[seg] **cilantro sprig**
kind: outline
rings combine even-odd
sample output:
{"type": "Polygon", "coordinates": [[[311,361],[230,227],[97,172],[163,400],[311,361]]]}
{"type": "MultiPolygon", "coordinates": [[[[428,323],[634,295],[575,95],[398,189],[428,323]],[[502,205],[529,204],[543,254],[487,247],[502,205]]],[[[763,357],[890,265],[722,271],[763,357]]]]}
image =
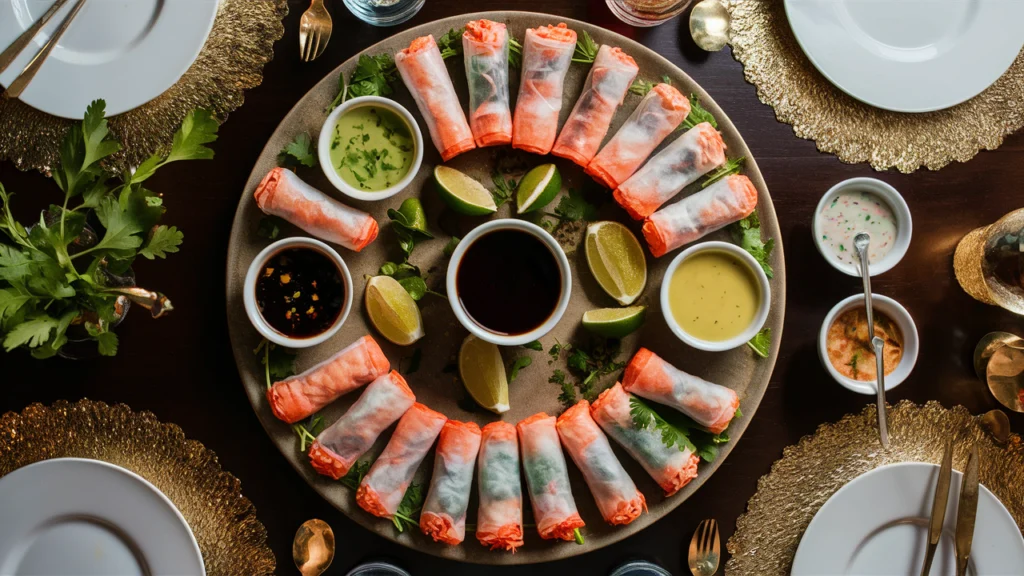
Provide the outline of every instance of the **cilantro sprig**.
{"type": "Polygon", "coordinates": [[[424,501],[424,496],[422,486],[416,483],[412,483],[407,489],[399,506],[392,519],[396,528],[400,533],[404,531],[407,526],[416,527],[419,525],[419,517],[424,501]]]}
{"type": "Polygon", "coordinates": [[[695,94],[691,94],[690,97],[691,108],[690,112],[678,129],[681,130],[687,130],[692,128],[701,123],[706,122],[712,125],[712,127],[717,129],[718,125],[717,121],[712,114],[701,105],[699,97],[695,94]]]}
{"type": "Polygon", "coordinates": [[[509,35],[508,50],[508,61],[510,66],[516,68],[521,67],[522,59],[522,53],[523,45],[515,38],[509,35]]]}
{"type": "MultiPolygon", "coordinates": [[[[761,330],[748,342],[748,346],[756,353],[763,358],[767,358],[769,355],[771,344],[771,327],[766,327],[761,330]]],[[[855,354],[853,369],[856,377],[856,356],[855,354]]]]}
{"type": "Polygon", "coordinates": [[[360,56],[355,68],[346,81],[343,73],[339,78],[339,93],[330,104],[327,109],[328,112],[350,98],[362,96],[390,96],[393,92],[392,83],[398,79],[398,72],[391,54],[385,53],[374,56],[364,54],[360,56]]]}
{"type": "Polygon", "coordinates": [[[515,179],[507,177],[498,171],[494,171],[491,176],[492,182],[494,189],[490,191],[497,208],[512,200],[515,196],[517,182],[515,179]]]}
{"type": "Polygon", "coordinates": [[[561,227],[567,223],[596,220],[598,215],[597,207],[590,203],[581,189],[570,188],[567,195],[560,197],[559,202],[552,212],[539,212],[541,216],[555,218],[555,223],[544,219],[540,224],[550,232],[561,227]]]}
{"type": "Polygon", "coordinates": [[[285,146],[278,155],[278,161],[282,166],[292,168],[300,166],[313,167],[318,164],[318,159],[316,151],[316,147],[308,133],[304,132],[297,135],[294,140],[285,146]]]}
{"type": "Polygon", "coordinates": [[[445,60],[451,57],[463,54],[462,37],[465,28],[456,29],[452,28],[438,39],[437,44],[443,60],[445,60]]]}
{"type": "Polygon", "coordinates": [[[118,338],[111,330],[123,314],[125,297],[150,310],[155,318],[174,308],[164,295],[138,288],[127,291],[132,265],[138,256],[152,260],[177,252],[184,236],[176,227],[159,224],[165,210],[162,196],[143,186],[158,168],[180,160],[213,158],[213,151],[205,145],[216,139],[218,125],[209,112],[197,109],[185,116],[168,150],[151,155],[134,170],[112,177],[104,168],[104,160],[121,149],[121,144],[111,135],[105,115],[105,102],[97,99],[88,106],[81,123],[72,125],[61,144],[58,161],[51,175],[64,196],[61,205],[50,205],[30,228],[15,220],[11,209],[12,195],[0,183],[0,230],[10,243],[0,243],[0,334],[5,351],[26,346],[37,359],[55,356],[68,341],[67,331],[75,326],[96,343],[100,355],[114,356],[118,349],[118,338]],[[97,232],[86,222],[91,211],[103,228],[97,232]]]}
{"type": "Polygon", "coordinates": [[[773,278],[774,272],[770,264],[770,256],[773,250],[775,243],[774,239],[762,240],[759,217],[756,210],[747,217],[731,225],[730,230],[735,242],[752,255],[762,268],[768,278],[773,278]]]}
{"type": "Polygon", "coordinates": [[[586,30],[581,30],[578,35],[577,41],[571,61],[581,63],[593,63],[599,50],[599,46],[586,30]]]}
{"type": "MultiPolygon", "coordinates": [[[[681,451],[688,450],[696,454],[704,461],[711,462],[717,457],[720,445],[730,441],[727,432],[713,434],[702,429],[691,419],[679,412],[669,409],[657,410],[647,402],[636,396],[630,396],[630,413],[635,427],[643,429],[652,428],[661,433],[662,442],[669,448],[675,446],[681,451]]],[[[737,408],[736,417],[742,416],[741,411],[737,408]]]]}
{"type": "Polygon", "coordinates": [[[522,356],[514,359],[510,365],[507,382],[512,383],[517,377],[520,371],[525,368],[530,366],[532,363],[532,359],[528,356],[522,356]]]}
{"type": "Polygon", "coordinates": [[[556,369],[548,382],[560,385],[559,401],[567,408],[576,402],[576,391],[586,399],[593,400],[599,390],[595,387],[602,378],[625,368],[626,362],[617,360],[620,350],[620,341],[594,337],[584,344],[573,345],[557,343],[547,352],[551,358],[549,365],[559,359],[563,353],[567,353],[566,361],[570,374],[578,378],[575,382],[569,380],[563,371],[556,369]]]}
{"type": "Polygon", "coordinates": [[[371,463],[364,461],[357,461],[340,480],[342,484],[354,491],[358,489],[363,479],[370,469],[371,463]]]}
{"type": "MultiPolygon", "coordinates": [[[[642,96],[645,96],[653,89],[657,82],[647,80],[640,78],[636,78],[629,88],[628,92],[642,96]]],[[[661,78],[661,82],[667,84],[671,85],[671,78],[664,74],[661,78]]]]}

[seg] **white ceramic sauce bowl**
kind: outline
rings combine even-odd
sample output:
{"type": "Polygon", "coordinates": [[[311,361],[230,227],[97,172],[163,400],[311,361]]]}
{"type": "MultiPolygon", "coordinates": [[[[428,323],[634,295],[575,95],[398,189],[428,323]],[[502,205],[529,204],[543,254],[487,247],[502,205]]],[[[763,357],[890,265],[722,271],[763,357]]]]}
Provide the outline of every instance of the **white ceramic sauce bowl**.
{"type": "Polygon", "coordinates": [[[347,196],[358,200],[371,201],[384,200],[404,190],[416,176],[421,166],[423,157],[423,136],[415,119],[405,107],[393,100],[375,96],[362,96],[345,101],[330,113],[322,126],[318,139],[317,151],[319,163],[323,173],[335,188],[347,196]],[[333,167],[330,151],[335,127],[341,115],[350,110],[365,106],[372,106],[389,109],[403,119],[409,127],[414,143],[414,156],[413,161],[405,177],[390,187],[379,191],[367,191],[356,188],[346,182],[333,167]]]}
{"type": "Polygon", "coordinates": [[[305,348],[317,345],[329,339],[341,328],[350,312],[353,304],[353,283],[348,267],[339,254],[327,244],[315,239],[304,237],[292,237],[279,240],[266,247],[253,259],[245,277],[243,300],[246,313],[251,323],[262,336],[273,343],[290,348],[305,348]],[[304,338],[290,337],[276,330],[263,317],[256,303],[256,284],[258,276],[266,263],[275,255],[285,249],[304,248],[318,251],[333,261],[340,271],[345,290],[345,302],[334,324],[325,331],[315,336],[304,338]]]}
{"type": "Polygon", "coordinates": [[[534,341],[545,335],[555,327],[567,308],[570,299],[572,287],[571,271],[567,257],[558,242],[548,232],[536,225],[519,219],[508,218],[489,221],[473,229],[459,242],[450,259],[446,277],[446,289],[450,305],[457,319],[470,333],[482,340],[501,346],[518,346],[534,341]],[[459,265],[467,249],[480,237],[495,230],[518,230],[526,232],[541,240],[550,250],[558,264],[561,282],[561,292],[555,309],[545,322],[536,328],[526,333],[512,335],[495,332],[482,326],[472,319],[461,303],[457,289],[457,276],[459,265]]]}
{"type": "MultiPolygon", "coordinates": [[[[883,313],[897,325],[903,335],[903,355],[900,362],[892,373],[885,375],[885,389],[888,391],[902,383],[910,374],[915,366],[919,350],[919,338],[915,323],[907,310],[893,299],[874,293],[872,298],[874,311],[883,313]]],[[[829,329],[838,316],[849,310],[866,306],[863,294],[856,294],[842,300],[832,308],[826,316],[820,329],[818,341],[818,352],[821,363],[835,381],[850,390],[861,394],[876,395],[876,386],[874,381],[859,381],[840,374],[834,367],[828,357],[827,338],[829,329]]]]}
{"type": "Polygon", "coordinates": [[[825,207],[840,193],[852,191],[866,191],[877,196],[889,206],[896,220],[896,236],[893,247],[887,255],[878,262],[869,264],[869,274],[874,277],[891,269],[906,255],[912,236],[912,218],[906,202],[896,189],[887,183],[874,178],[860,177],[841,181],[828,190],[820,200],[813,215],[812,230],[815,245],[820,253],[831,266],[849,276],[860,277],[861,273],[858,265],[840,262],[832,250],[823,244],[820,215],[825,207]]]}
{"type": "Polygon", "coordinates": [[[766,274],[754,258],[747,252],[734,244],[718,241],[708,241],[694,245],[680,253],[673,259],[666,270],[661,283],[660,296],[661,309],[666,322],[673,333],[685,343],[700,350],[716,352],[734,349],[748,342],[760,331],[767,319],[771,302],[770,286],[766,274]],[[686,332],[673,317],[670,307],[670,282],[675,272],[682,262],[695,255],[710,251],[725,252],[735,257],[748,267],[759,286],[759,300],[758,311],[750,325],[740,334],[730,339],[722,341],[712,341],[701,339],[686,332]]]}

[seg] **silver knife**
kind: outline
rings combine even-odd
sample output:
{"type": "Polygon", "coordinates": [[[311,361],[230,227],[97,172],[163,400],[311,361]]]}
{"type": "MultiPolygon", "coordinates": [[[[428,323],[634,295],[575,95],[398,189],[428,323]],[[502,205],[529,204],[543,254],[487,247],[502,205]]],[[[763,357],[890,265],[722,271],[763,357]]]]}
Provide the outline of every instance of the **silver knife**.
{"type": "Polygon", "coordinates": [[[945,445],[944,453],[935,487],[935,491],[929,528],[929,539],[923,568],[920,576],[928,576],[938,544],[941,538],[945,518],[952,471],[952,440],[948,439],[945,445]]]}
{"type": "Polygon", "coordinates": [[[957,516],[955,539],[956,561],[956,576],[965,576],[972,545],[977,510],[979,483],[979,455],[976,443],[972,449],[968,463],[962,481],[957,516]]]}

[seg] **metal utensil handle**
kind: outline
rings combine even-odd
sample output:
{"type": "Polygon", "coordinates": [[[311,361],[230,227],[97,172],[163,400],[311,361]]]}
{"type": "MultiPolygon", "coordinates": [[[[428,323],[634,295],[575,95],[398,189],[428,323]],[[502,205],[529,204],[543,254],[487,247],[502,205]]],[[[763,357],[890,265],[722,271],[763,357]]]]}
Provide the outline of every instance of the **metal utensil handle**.
{"type": "Polygon", "coordinates": [[[79,0],[58,28],[38,53],[33,58],[21,73],[6,89],[4,96],[8,98],[18,98],[40,69],[48,56],[84,5],[87,0],[79,0]]]}
{"type": "Polygon", "coordinates": [[[68,0],[57,0],[44,14],[27,29],[11,44],[0,54],[0,74],[2,74],[6,69],[34,38],[68,0]]]}
{"type": "MultiPolygon", "coordinates": [[[[880,439],[881,443],[884,448],[888,448],[889,444],[885,392],[885,385],[884,362],[883,356],[884,352],[884,340],[876,336],[871,340],[876,358],[877,390],[876,402],[877,406],[880,439]]],[[[870,305],[868,308],[870,315],[870,305]]]]}

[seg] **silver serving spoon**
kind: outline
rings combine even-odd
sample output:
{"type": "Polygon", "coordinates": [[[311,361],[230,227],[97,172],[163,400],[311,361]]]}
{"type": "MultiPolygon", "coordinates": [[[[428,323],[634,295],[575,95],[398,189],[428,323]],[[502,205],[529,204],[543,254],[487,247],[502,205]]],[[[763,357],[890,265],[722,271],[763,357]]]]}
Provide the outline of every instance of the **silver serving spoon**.
{"type": "Polygon", "coordinates": [[[333,531],[327,523],[318,519],[311,519],[303,523],[297,531],[293,540],[293,547],[292,552],[295,565],[303,576],[320,576],[331,564],[335,554],[335,541],[333,531]]]}
{"type": "Polygon", "coordinates": [[[882,447],[888,449],[889,445],[885,395],[883,354],[884,350],[884,340],[875,335],[869,265],[868,250],[870,242],[870,234],[861,231],[854,238],[854,246],[859,260],[865,297],[866,312],[868,327],[868,333],[872,336],[871,343],[876,358],[877,390],[876,399],[880,440],[882,447]]]}

